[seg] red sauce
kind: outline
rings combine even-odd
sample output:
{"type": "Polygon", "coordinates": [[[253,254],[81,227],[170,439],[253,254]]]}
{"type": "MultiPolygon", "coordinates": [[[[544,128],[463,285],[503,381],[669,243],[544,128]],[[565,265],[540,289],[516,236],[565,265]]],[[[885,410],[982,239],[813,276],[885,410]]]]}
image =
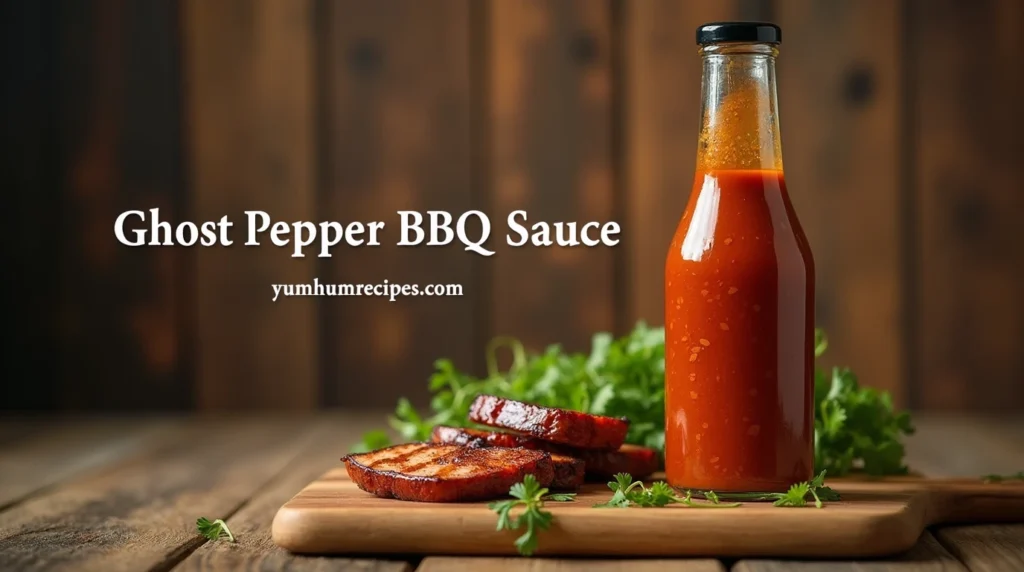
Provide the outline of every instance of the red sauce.
{"type": "Polygon", "coordinates": [[[668,482],[677,487],[723,491],[784,491],[792,484],[813,477],[813,330],[814,270],[811,252],[789,200],[781,170],[712,170],[697,173],[690,200],[671,244],[666,263],[666,467],[668,482]]]}

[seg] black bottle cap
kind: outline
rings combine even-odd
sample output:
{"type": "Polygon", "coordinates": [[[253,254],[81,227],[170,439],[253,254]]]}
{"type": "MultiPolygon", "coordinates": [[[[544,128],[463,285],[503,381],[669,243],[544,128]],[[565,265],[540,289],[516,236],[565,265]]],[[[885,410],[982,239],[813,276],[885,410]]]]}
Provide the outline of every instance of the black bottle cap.
{"type": "Polygon", "coordinates": [[[757,22],[712,22],[697,27],[696,38],[698,45],[704,45],[723,42],[746,42],[780,44],[782,35],[780,27],[771,23],[757,22]]]}

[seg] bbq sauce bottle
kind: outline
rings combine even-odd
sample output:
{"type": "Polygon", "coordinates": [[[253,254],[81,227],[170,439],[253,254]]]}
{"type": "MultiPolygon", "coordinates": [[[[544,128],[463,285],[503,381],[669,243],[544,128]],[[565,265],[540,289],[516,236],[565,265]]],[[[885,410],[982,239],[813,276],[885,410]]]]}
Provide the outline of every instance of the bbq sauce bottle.
{"type": "Polygon", "coordinates": [[[689,201],[670,246],[665,267],[666,378],[666,472],[669,483],[678,487],[731,492],[784,491],[793,483],[811,479],[813,470],[813,339],[814,267],[810,247],[788,196],[783,171],[775,72],[781,31],[776,25],[757,23],[714,23],[698,27],[697,40],[703,65],[701,125],[695,177],[689,201]]]}

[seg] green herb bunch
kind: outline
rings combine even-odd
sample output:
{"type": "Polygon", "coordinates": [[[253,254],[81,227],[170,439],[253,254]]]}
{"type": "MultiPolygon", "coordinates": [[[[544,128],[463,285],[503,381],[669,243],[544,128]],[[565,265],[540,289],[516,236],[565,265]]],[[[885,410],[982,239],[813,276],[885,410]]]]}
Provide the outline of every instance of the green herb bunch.
{"type": "MultiPolygon", "coordinates": [[[[857,467],[872,475],[906,474],[907,468],[903,462],[905,452],[901,437],[914,433],[908,412],[895,412],[888,393],[860,386],[854,373],[847,368],[833,367],[830,374],[819,368],[815,372],[815,471],[827,470],[832,475],[843,476],[857,467]]],[[[818,359],[826,351],[828,343],[824,332],[816,330],[815,355],[818,359]]]]}
{"type": "MultiPolygon", "coordinates": [[[[428,440],[434,425],[468,426],[468,408],[478,394],[488,394],[548,406],[610,416],[626,416],[632,421],[626,441],[660,450],[664,449],[664,330],[640,323],[629,335],[617,340],[608,333],[595,334],[590,355],[565,353],[558,345],[549,346],[542,354],[528,355],[520,341],[510,338],[495,338],[487,348],[487,378],[477,378],[457,370],[449,359],[435,361],[436,370],[429,380],[429,389],[433,394],[430,417],[422,417],[406,398],[400,399],[394,415],[389,418],[390,426],[406,440],[428,440]],[[512,365],[506,372],[498,369],[499,352],[506,349],[512,352],[512,365]]],[[[364,435],[364,440],[355,447],[356,452],[375,449],[391,444],[385,431],[374,431],[364,435]]]]}
{"type": "MultiPolygon", "coordinates": [[[[590,354],[566,353],[556,344],[539,354],[528,354],[519,340],[504,337],[493,340],[487,348],[487,376],[481,379],[457,370],[449,359],[438,360],[428,386],[433,395],[428,416],[421,416],[406,398],[400,399],[394,415],[389,417],[389,425],[406,440],[427,441],[434,425],[469,426],[468,409],[476,395],[489,394],[554,407],[610,416],[624,416],[632,420],[627,442],[664,451],[664,328],[651,328],[641,321],[629,334],[617,339],[607,332],[594,335],[590,354]],[[502,349],[511,351],[512,365],[506,372],[498,368],[498,356],[502,349]]],[[[833,368],[829,371],[818,367],[815,372],[815,471],[827,470],[830,475],[842,476],[857,468],[876,475],[906,473],[902,436],[914,432],[907,413],[894,411],[889,394],[859,385],[856,376],[847,368],[833,368]]],[[[357,452],[376,449],[391,444],[387,432],[380,430],[367,433],[353,449],[357,452]]],[[[823,331],[817,330],[814,355],[819,360],[829,345],[823,331]]]]}

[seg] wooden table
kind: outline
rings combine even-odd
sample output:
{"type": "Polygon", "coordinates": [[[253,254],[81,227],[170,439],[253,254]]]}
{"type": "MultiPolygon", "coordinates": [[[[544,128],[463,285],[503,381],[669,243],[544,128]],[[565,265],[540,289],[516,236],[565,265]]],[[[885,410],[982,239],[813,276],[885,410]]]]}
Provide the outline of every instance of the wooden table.
{"type": "MultiPolygon", "coordinates": [[[[851,562],[689,559],[673,560],[593,560],[431,557],[423,559],[298,557],[277,549],[270,540],[270,525],[277,508],[310,481],[333,465],[364,429],[381,425],[382,415],[334,413],[315,417],[247,416],[228,418],[192,417],[151,417],[60,420],[0,419],[0,570],[295,570],[372,570],[437,572],[447,570],[603,570],[771,571],[775,570],[1024,571],[1024,525],[945,526],[925,533],[911,552],[892,560],[851,562]],[[227,519],[238,543],[208,542],[194,532],[198,516],[227,519]]],[[[919,432],[908,443],[909,462],[917,470],[933,476],[971,476],[1024,470],[1024,421],[920,416],[916,416],[919,432]]]]}

